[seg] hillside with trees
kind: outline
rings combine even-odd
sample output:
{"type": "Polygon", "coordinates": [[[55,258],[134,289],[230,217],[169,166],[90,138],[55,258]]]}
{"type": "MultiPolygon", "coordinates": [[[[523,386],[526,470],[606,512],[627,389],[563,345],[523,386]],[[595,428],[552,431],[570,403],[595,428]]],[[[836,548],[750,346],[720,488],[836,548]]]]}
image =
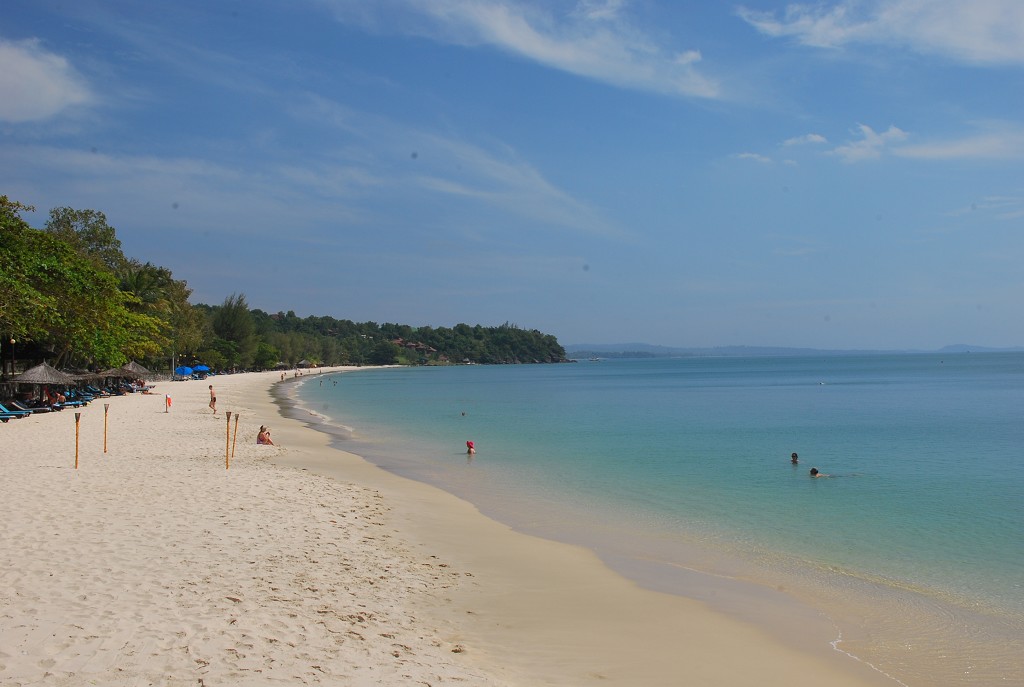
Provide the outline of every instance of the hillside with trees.
{"type": "Polygon", "coordinates": [[[554,336],[507,323],[497,326],[414,327],[401,324],[358,323],[326,316],[298,317],[293,311],[270,313],[251,307],[242,293],[229,294],[220,305],[190,304],[192,291],[184,280],[175,279],[169,269],[124,255],[115,230],[99,211],[54,208],[43,229],[31,228],[20,215],[35,209],[0,195],[0,334],[3,338],[5,371],[11,359],[27,362],[45,359],[57,367],[104,370],[136,359],[153,370],[170,370],[178,364],[203,363],[215,370],[266,369],[304,365],[377,364],[508,364],[564,362],[566,353],[554,336]]]}

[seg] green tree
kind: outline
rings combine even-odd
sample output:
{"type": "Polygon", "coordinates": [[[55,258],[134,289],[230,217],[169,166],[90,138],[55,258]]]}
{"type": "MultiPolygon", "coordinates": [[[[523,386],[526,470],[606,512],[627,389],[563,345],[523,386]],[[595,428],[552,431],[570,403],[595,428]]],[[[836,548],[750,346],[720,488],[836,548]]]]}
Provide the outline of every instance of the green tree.
{"type": "Polygon", "coordinates": [[[398,360],[400,350],[397,345],[389,341],[379,341],[373,348],[369,358],[369,362],[374,365],[388,365],[395,364],[398,360]]]}
{"type": "Polygon", "coordinates": [[[199,351],[195,353],[195,359],[208,366],[213,370],[222,370],[228,368],[228,360],[221,352],[212,348],[199,351]]]}
{"type": "Polygon", "coordinates": [[[273,346],[265,342],[260,342],[257,346],[253,363],[257,369],[272,369],[276,366],[280,359],[280,352],[273,346]]]}
{"type": "Polygon", "coordinates": [[[34,207],[21,204],[3,195],[0,199],[0,277],[0,326],[2,333],[21,339],[31,335],[38,336],[44,332],[47,326],[57,315],[56,302],[52,297],[42,292],[33,284],[29,273],[32,256],[28,233],[33,231],[21,217],[21,213],[34,211],[34,207]]]}
{"type": "Polygon", "coordinates": [[[232,294],[225,299],[222,305],[214,310],[211,320],[212,330],[216,337],[232,346],[228,348],[214,344],[216,348],[226,355],[231,365],[243,368],[251,366],[258,342],[253,318],[249,310],[244,294],[232,294]]]}
{"type": "Polygon", "coordinates": [[[89,209],[77,210],[68,207],[53,208],[46,224],[46,230],[101,266],[112,272],[117,273],[126,261],[120,242],[117,238],[115,229],[108,224],[105,213],[89,209]]]}
{"type": "Polygon", "coordinates": [[[160,321],[135,310],[136,298],[120,290],[114,276],[55,235],[29,228],[20,218],[18,206],[5,198],[0,211],[0,274],[4,275],[4,285],[13,287],[3,310],[2,321],[11,332],[50,347],[56,354],[55,365],[72,362],[81,365],[113,366],[123,364],[130,357],[142,358],[159,350],[160,321]]]}
{"type": "Polygon", "coordinates": [[[148,262],[144,263],[134,259],[127,259],[118,271],[121,290],[133,294],[138,300],[133,309],[158,319],[164,323],[160,341],[162,358],[171,358],[181,355],[193,354],[202,343],[204,318],[203,314],[191,305],[188,300],[192,292],[185,281],[174,279],[170,270],[148,262]]]}

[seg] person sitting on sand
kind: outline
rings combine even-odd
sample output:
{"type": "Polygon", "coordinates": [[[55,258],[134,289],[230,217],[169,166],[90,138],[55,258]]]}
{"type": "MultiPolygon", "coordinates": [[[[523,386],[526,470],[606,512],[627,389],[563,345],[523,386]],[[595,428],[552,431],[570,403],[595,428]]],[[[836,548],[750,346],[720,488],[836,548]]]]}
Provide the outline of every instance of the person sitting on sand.
{"type": "Polygon", "coordinates": [[[260,445],[274,445],[273,441],[271,440],[269,428],[261,425],[260,429],[258,433],[256,443],[260,445]]]}

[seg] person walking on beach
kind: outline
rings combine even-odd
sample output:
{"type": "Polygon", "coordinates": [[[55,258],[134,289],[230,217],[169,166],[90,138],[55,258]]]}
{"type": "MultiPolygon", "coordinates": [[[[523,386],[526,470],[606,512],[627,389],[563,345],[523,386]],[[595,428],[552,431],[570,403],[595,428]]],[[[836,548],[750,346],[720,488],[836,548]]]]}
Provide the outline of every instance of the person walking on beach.
{"type": "Polygon", "coordinates": [[[214,389],[212,385],[209,385],[210,395],[210,401],[209,406],[213,411],[214,416],[216,416],[216,397],[214,389]]]}

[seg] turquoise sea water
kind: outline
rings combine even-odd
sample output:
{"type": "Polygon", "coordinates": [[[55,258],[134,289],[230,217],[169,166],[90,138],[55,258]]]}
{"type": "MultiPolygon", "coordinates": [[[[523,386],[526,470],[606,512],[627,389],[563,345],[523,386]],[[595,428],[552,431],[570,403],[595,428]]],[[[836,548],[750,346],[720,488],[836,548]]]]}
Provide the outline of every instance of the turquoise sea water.
{"type": "MultiPolygon", "coordinates": [[[[837,646],[907,684],[1024,684],[1024,357],[1020,353],[782,358],[704,358],[616,360],[559,365],[387,369],[307,378],[298,391],[298,402],[326,418],[342,447],[400,474],[434,484],[472,501],[486,513],[526,531],[589,546],[622,571],[655,588],[700,596],[688,571],[695,569],[788,591],[826,613],[836,627],[837,646]],[[466,456],[465,441],[474,440],[478,454],[466,456]],[[812,465],[831,477],[810,479],[812,465]],[[800,464],[790,464],[790,453],[799,452],[800,464]]],[[[706,599],[729,605],[714,589],[706,599]]]]}

